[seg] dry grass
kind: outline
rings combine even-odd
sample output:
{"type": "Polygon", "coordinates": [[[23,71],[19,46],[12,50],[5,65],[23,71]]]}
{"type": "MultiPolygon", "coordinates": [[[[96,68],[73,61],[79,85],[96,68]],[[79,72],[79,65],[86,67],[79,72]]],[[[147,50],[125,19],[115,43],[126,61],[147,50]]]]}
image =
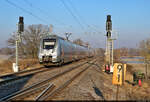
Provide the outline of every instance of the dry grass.
{"type": "Polygon", "coordinates": [[[133,74],[135,72],[132,65],[127,64],[127,68],[126,66],[128,72],[131,74],[133,74]]]}
{"type": "MultiPolygon", "coordinates": [[[[129,94],[129,99],[134,100],[149,100],[150,98],[149,99],[150,88],[150,84],[149,86],[148,82],[144,81],[143,80],[142,85],[140,88],[138,85],[133,86],[128,84],[124,85],[126,86],[126,89],[131,89],[131,91],[129,91],[128,96],[129,94]]],[[[127,64],[127,72],[126,79],[130,81],[131,82],[133,81],[132,77],[133,79],[133,72],[135,72],[139,70],[144,71],[144,69],[145,69],[143,64],[127,64]]]]}
{"type": "Polygon", "coordinates": [[[12,68],[12,61],[8,60],[3,60],[0,64],[0,73],[2,74],[9,73],[13,71],[12,68]]]}
{"type": "Polygon", "coordinates": [[[22,70],[26,69],[26,68],[34,66],[36,64],[38,64],[38,59],[22,59],[24,60],[20,60],[20,64],[19,65],[21,69],[22,70]]]}
{"type": "MultiPolygon", "coordinates": [[[[1,60],[0,67],[0,74],[12,73],[13,72],[12,67],[12,63],[16,62],[14,61],[16,60],[3,60],[2,62],[1,60]]],[[[21,59],[23,60],[19,60],[19,66],[20,70],[23,70],[29,67],[31,67],[35,65],[36,64],[38,64],[38,60],[36,59],[21,59]]]]}

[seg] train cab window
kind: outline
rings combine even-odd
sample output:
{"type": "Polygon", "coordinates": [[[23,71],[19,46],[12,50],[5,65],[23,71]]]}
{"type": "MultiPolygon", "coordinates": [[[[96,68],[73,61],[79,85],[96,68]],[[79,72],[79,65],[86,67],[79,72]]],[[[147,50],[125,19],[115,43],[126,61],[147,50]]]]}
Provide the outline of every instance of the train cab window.
{"type": "Polygon", "coordinates": [[[43,39],[43,49],[53,49],[55,47],[56,39],[43,39]]]}

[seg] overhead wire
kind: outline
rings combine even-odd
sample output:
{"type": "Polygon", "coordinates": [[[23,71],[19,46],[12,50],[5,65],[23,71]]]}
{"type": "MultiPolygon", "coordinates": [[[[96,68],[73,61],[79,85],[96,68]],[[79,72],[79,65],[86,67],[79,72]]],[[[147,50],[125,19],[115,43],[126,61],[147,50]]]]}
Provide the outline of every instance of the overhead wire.
{"type": "Polygon", "coordinates": [[[60,0],[64,6],[68,11],[74,19],[81,27],[83,30],[84,28],[83,26],[78,19],[71,10],[68,6],[64,1],[65,0],[60,0]]]}
{"type": "Polygon", "coordinates": [[[32,16],[41,21],[45,23],[47,23],[47,21],[45,21],[45,20],[41,18],[29,11],[23,8],[12,2],[8,0],[5,0],[6,2],[15,7],[18,8],[24,12],[32,16]]]}
{"type": "Polygon", "coordinates": [[[98,33],[103,33],[99,31],[95,28],[86,23],[86,22],[83,18],[78,12],[78,11],[74,5],[71,0],[67,0],[70,4],[78,16],[82,22],[83,23],[85,23],[83,24],[90,28],[94,30],[98,33]]]}
{"type": "MultiPolygon", "coordinates": [[[[94,30],[95,32],[93,32],[94,35],[97,32],[98,34],[102,34],[103,33],[96,29],[94,26],[91,26],[83,18],[80,14],[74,5],[73,2],[71,0],[67,0],[68,2],[71,5],[72,8],[77,15],[79,19],[80,19],[85,26],[89,27],[92,31],[94,30]]],[[[86,31],[85,34],[88,34],[86,31]]],[[[91,37],[93,37],[92,35],[91,37]]],[[[90,33],[89,34],[91,35],[90,33]]],[[[92,32],[91,32],[92,33],[92,32]]]]}
{"type": "MultiPolygon", "coordinates": [[[[23,8],[12,2],[8,0],[5,0],[6,2],[17,8],[18,8],[23,11],[34,17],[39,20],[45,23],[47,23],[47,21],[41,18],[29,11],[23,8]]],[[[70,13],[79,25],[84,29],[83,25],[82,25],[78,19],[69,8],[64,1],[65,0],[60,0],[68,11],[69,13],[70,11],[70,13]]],[[[81,18],[83,23],[84,21],[84,24],[91,28],[94,28],[92,27],[86,23],[77,11],[77,10],[71,1],[69,0],[69,2],[72,6],[74,10],[80,18],[80,20],[81,18]]],[[[33,7],[32,2],[31,4],[28,0],[24,0],[24,2],[25,2],[32,7],[33,7]]],[[[46,12],[37,7],[36,7],[41,13],[46,14],[48,14],[46,12]]],[[[95,29],[97,31],[95,32],[102,33],[100,32],[95,29]]],[[[58,23],[65,24],[61,22],[60,22],[58,23]]]]}
{"type": "Polygon", "coordinates": [[[70,4],[80,19],[86,26],[87,24],[83,18],[79,13],[75,6],[74,5],[71,0],[66,0],[69,2],[67,3],[71,3],[70,4]]]}
{"type": "Polygon", "coordinates": [[[37,9],[40,13],[44,14],[47,18],[51,18],[52,19],[58,23],[62,25],[65,25],[65,23],[61,22],[63,21],[57,20],[57,19],[50,16],[48,14],[46,11],[38,7],[33,5],[32,3],[27,0],[25,0],[23,1],[31,7],[37,9]]]}
{"type": "Polygon", "coordinates": [[[25,3],[32,7],[33,5],[27,0],[23,0],[25,3]]]}
{"type": "Polygon", "coordinates": [[[8,0],[5,0],[6,2],[15,7],[18,8],[24,12],[34,17],[40,21],[45,22],[43,23],[47,23],[47,21],[41,18],[29,11],[23,8],[12,2],[8,0]]]}

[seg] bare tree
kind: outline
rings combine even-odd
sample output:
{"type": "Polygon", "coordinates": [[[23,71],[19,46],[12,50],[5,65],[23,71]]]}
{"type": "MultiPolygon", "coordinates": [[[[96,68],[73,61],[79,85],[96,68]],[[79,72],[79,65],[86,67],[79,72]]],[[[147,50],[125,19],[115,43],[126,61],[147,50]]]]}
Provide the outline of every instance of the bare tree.
{"type": "Polygon", "coordinates": [[[129,54],[129,49],[125,47],[121,47],[123,48],[114,49],[114,62],[119,62],[120,61],[120,57],[123,56],[128,56],[129,54]]]}
{"type": "MultiPolygon", "coordinates": [[[[37,55],[40,42],[40,39],[43,34],[47,34],[48,32],[48,26],[44,26],[44,25],[39,24],[37,25],[30,25],[26,28],[28,29],[25,29],[24,34],[22,36],[22,40],[19,44],[19,56],[24,57],[33,58],[37,58],[37,55]]],[[[12,37],[11,37],[7,40],[8,46],[15,47],[15,45],[16,35],[12,35],[12,37]]]]}
{"type": "Polygon", "coordinates": [[[100,56],[104,57],[105,50],[102,48],[95,48],[94,51],[95,49],[95,54],[96,56],[100,56]]]}
{"type": "Polygon", "coordinates": [[[83,46],[81,45],[84,45],[84,42],[79,38],[73,41],[73,43],[83,46]]]}
{"type": "Polygon", "coordinates": [[[0,54],[8,55],[12,55],[13,51],[14,52],[12,48],[6,47],[0,49],[0,54]]]}
{"type": "Polygon", "coordinates": [[[114,60],[115,62],[119,61],[119,60],[121,56],[121,49],[114,49],[114,60]]]}
{"type": "Polygon", "coordinates": [[[143,40],[139,43],[140,55],[144,56],[145,58],[150,59],[150,38],[146,40],[143,40]]]}
{"type": "Polygon", "coordinates": [[[128,48],[124,47],[122,48],[120,48],[121,57],[122,56],[128,56],[128,48]]]}
{"type": "Polygon", "coordinates": [[[139,49],[133,48],[129,48],[128,54],[130,54],[128,55],[132,57],[133,56],[138,56],[139,54],[139,49]]]}

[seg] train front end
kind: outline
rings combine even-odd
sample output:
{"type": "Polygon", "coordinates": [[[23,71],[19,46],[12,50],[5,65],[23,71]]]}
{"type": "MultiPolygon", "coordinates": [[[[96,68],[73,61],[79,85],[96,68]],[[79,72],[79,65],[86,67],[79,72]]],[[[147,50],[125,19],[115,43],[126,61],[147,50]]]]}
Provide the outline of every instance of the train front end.
{"type": "Polygon", "coordinates": [[[43,38],[41,41],[40,45],[39,56],[38,55],[39,59],[39,62],[43,64],[57,63],[59,61],[58,56],[58,50],[57,52],[58,46],[58,42],[56,41],[58,41],[56,37],[45,37],[47,38],[43,38]]]}

